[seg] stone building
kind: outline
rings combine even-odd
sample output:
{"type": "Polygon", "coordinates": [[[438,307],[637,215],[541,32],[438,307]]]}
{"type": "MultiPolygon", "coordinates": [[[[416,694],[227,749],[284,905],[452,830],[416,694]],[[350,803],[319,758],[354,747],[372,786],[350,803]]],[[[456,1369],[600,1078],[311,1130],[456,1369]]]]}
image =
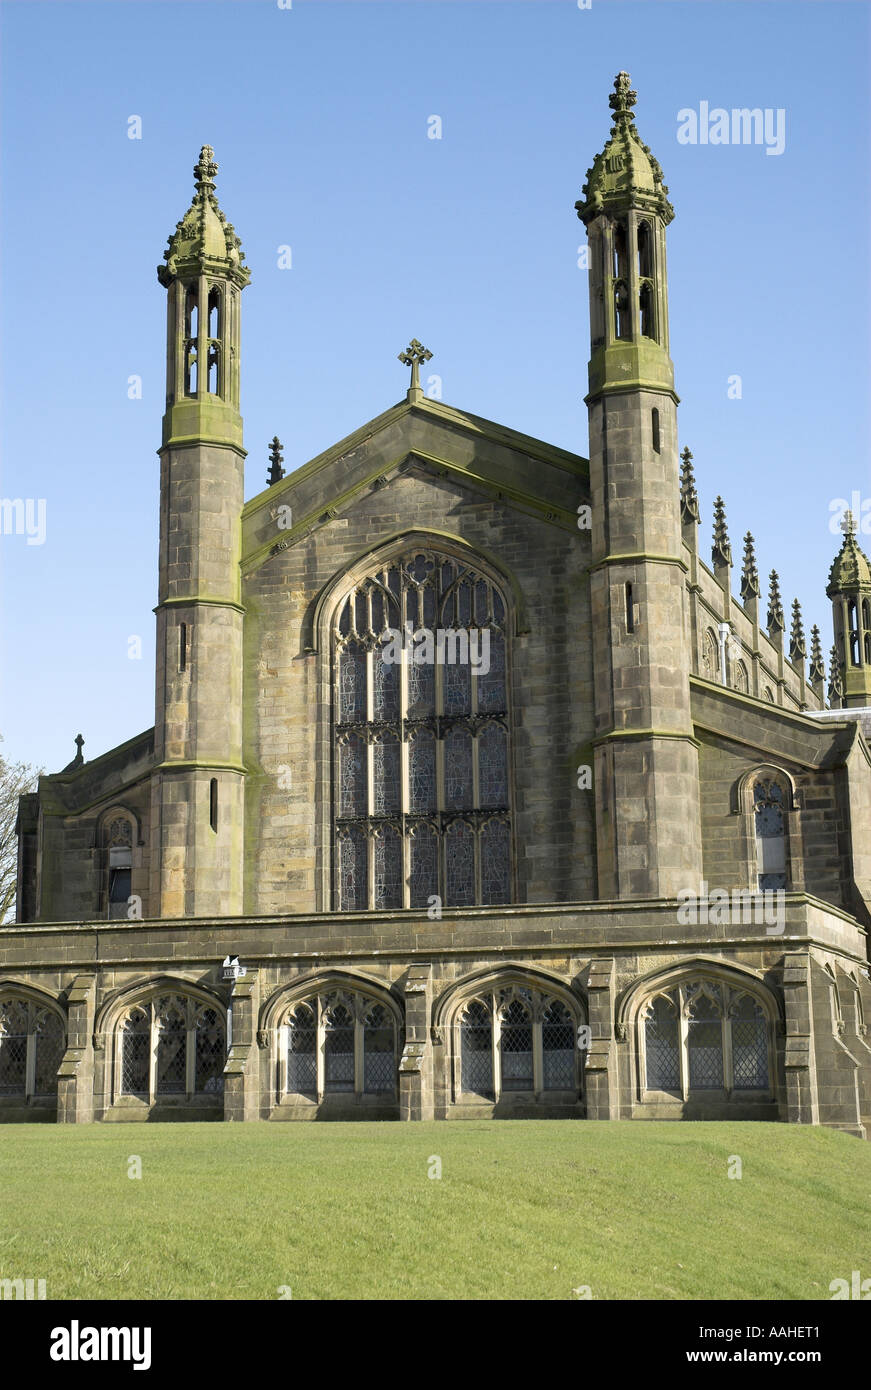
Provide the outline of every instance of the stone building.
{"type": "Polygon", "coordinates": [[[86,1120],[533,1117],[762,1119],[825,1124],[864,1137],[871,1113],[867,931],[871,910],[871,570],[849,519],[830,579],[835,645],[827,692],[818,629],[808,651],[798,604],[786,619],[774,571],[765,605],[750,534],[736,585],[724,503],[716,499],[711,565],[699,553],[700,510],[689,449],[680,452],[667,309],[666,230],[673,216],[659,164],[637,135],[629,78],[621,72],[610,100],[614,125],[575,206],[588,232],[591,337],[588,460],[425,396],[418,372],[430,354],[415,340],[401,356],[412,378],[405,398],[287,477],[275,438],[268,487],[244,503],[240,328],[248,272],[237,236],[216,202],[213,150],[202,148],[192,204],[170,239],[158,277],[167,294],[167,403],[162,436],[155,726],[110,752],[47,777],[20,803],[18,922],[0,931],[0,1119],[86,1120]]]}

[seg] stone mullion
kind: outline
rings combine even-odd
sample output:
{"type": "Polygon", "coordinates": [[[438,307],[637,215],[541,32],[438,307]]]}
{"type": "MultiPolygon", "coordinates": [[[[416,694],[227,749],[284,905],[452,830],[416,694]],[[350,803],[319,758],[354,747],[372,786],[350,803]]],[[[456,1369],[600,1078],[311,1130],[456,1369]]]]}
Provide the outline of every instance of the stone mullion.
{"type": "Polygon", "coordinates": [[[195,1020],[194,1025],[185,1029],[185,1086],[187,1098],[191,1098],[195,1092],[196,1031],[195,1020]]]}
{"type": "Polygon", "coordinates": [[[355,1101],[360,1101],[365,1088],[365,1082],[364,1067],[365,1063],[364,1046],[364,1025],[362,1016],[363,1004],[360,996],[354,996],[354,1091],[355,1101]]]}
{"type": "Polygon", "coordinates": [[[325,1091],[325,1033],[322,1002],[321,996],[317,995],[315,999],[316,1059],[316,1091],[317,1101],[319,1105],[323,1102],[325,1091]]]}
{"type": "Polygon", "coordinates": [[[490,995],[490,1002],[492,1062],[494,1101],[497,1105],[501,1098],[502,1090],[501,1045],[501,1021],[495,995],[490,995]]]}
{"type": "Polygon", "coordinates": [[[151,1106],[155,1103],[157,1091],[157,1062],[159,1038],[159,1032],[153,1003],[149,1003],[148,1007],[149,1017],[149,1037],[150,1041],[148,1085],[148,1101],[151,1106]]]}
{"type": "Polygon", "coordinates": [[[630,318],[630,337],[633,342],[639,342],[641,335],[640,312],[640,282],[638,270],[637,243],[637,229],[638,213],[631,213],[626,220],[627,266],[627,284],[630,318]]]}
{"type": "Polygon", "coordinates": [[[733,1054],[732,1049],[732,1022],[728,1014],[729,994],[728,990],[724,990],[724,1010],[721,1021],[722,1041],[722,1055],[723,1087],[729,1099],[734,1088],[733,1054]]]}
{"type": "Polygon", "coordinates": [[[36,1029],[36,1010],[34,1004],[28,1003],[26,1048],[25,1053],[25,1100],[29,1099],[35,1092],[36,1054],[37,1042],[36,1029]]]}
{"type": "Polygon", "coordinates": [[[541,1100],[544,1088],[543,1045],[542,1000],[534,995],[532,1009],[530,1017],[533,1060],[533,1087],[536,1100],[541,1100]]]}
{"type": "Polygon", "coordinates": [[[688,1049],[689,1023],[685,1010],[686,1006],[685,988],[680,986],[678,992],[678,1022],[679,1058],[681,1093],[683,1101],[687,1103],[689,1096],[689,1053],[688,1049]]]}

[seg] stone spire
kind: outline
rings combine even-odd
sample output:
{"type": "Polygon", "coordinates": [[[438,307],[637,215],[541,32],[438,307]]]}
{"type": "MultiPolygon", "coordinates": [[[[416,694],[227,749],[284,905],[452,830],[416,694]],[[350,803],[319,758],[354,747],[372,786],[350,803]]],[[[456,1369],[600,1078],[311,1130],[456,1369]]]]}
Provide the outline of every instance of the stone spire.
{"type": "Polygon", "coordinates": [[[681,453],[680,491],[681,517],[684,525],[699,524],[700,520],[699,503],[692,461],[694,456],[687,446],[681,453]]]}
{"type": "Polygon", "coordinates": [[[769,585],[768,609],[766,623],[771,640],[777,645],[780,643],[785,626],[784,612],[779,587],[779,578],[776,571],[770,571],[769,585]]]}
{"type": "Polygon", "coordinates": [[[714,522],[712,556],[715,568],[722,565],[731,566],[732,562],[731,546],[728,535],[724,503],[722,497],[718,496],[715,501],[714,508],[714,522]]]}
{"type": "Polygon", "coordinates": [[[841,708],[843,700],[843,682],[838,650],[836,645],[832,645],[830,656],[829,680],[827,693],[829,702],[831,708],[841,708]]]}
{"type": "Polygon", "coordinates": [[[272,486],[285,476],[285,471],[283,467],[283,455],[281,443],[276,434],[273,438],[270,447],[270,467],[267,479],[267,486],[272,486]]]}
{"type": "Polygon", "coordinates": [[[194,169],[195,191],[191,205],[169,239],[164,256],[166,264],[158,267],[158,280],[167,289],[177,277],[185,280],[203,273],[216,273],[230,279],[241,289],[250,282],[250,269],[245,265],[240,239],[220,208],[214,190],[218,166],[211,146],[204,145],[194,169]]]}
{"type": "Polygon", "coordinates": [[[809,673],[809,679],[812,687],[821,698],[825,676],[824,665],[819,627],[815,624],[811,627],[811,639],[809,673]]]}
{"type": "Polygon", "coordinates": [[[792,615],[789,654],[789,659],[794,665],[803,667],[807,652],[800,602],[796,598],[792,605],[792,615]]]}
{"type": "Polygon", "coordinates": [[[743,600],[758,599],[760,595],[760,583],[755,554],[755,547],[753,535],[748,531],[744,538],[744,550],[740,592],[743,600]]]}

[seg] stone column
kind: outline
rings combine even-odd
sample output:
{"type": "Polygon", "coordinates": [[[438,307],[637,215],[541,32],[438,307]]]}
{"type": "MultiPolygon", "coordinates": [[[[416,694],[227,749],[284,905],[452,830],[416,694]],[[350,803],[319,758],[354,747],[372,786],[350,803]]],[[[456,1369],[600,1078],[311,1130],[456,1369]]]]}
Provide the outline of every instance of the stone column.
{"type": "Polygon", "coordinates": [[[615,998],[615,961],[613,957],[605,957],[591,962],[588,978],[588,1000],[591,1040],[585,1068],[586,1118],[594,1120],[618,1119],[619,1114],[619,1100],[616,1049],[614,1030],[615,998]]]}
{"type": "Polygon", "coordinates": [[[93,1040],[96,992],[96,974],[80,974],[75,978],[67,999],[68,1017],[67,1046],[58,1071],[58,1098],[57,1123],[85,1123],[94,1120],[94,1095],[95,1061],[93,1040]]]}
{"type": "Polygon", "coordinates": [[[792,1123],[815,1124],[820,1123],[814,1042],[814,1026],[810,987],[810,959],[808,951],[788,952],[784,957],[783,984],[785,1009],[786,1037],[784,1056],[786,1083],[786,1120],[792,1123]]]}
{"type": "Polygon", "coordinates": [[[429,1038],[429,1023],[432,1001],[432,968],[430,964],[411,966],[405,982],[405,1043],[399,1067],[400,1119],[405,1120],[432,1120],[434,1116],[433,1051],[429,1038]]]}
{"type": "Polygon", "coordinates": [[[260,987],[259,970],[249,970],[245,976],[235,981],[232,997],[232,1041],[224,1072],[224,1121],[255,1120],[265,1116],[262,1100],[262,1085],[261,1074],[268,1066],[268,1037],[262,1038],[266,1046],[261,1046],[261,1034],[257,1029],[260,1001],[260,987]]]}

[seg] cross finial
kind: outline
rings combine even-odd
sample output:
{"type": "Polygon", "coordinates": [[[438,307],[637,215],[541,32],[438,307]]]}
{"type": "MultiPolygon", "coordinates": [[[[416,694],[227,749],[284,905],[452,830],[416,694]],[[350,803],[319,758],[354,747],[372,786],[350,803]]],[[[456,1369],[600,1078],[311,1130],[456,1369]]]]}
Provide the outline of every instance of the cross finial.
{"type": "Polygon", "coordinates": [[[406,350],[398,355],[398,360],[407,366],[411,366],[411,379],[408,394],[408,400],[419,399],[422,394],[419,382],[419,365],[429,359],[434,355],[420,343],[417,339],[413,339],[406,350]]]}
{"type": "Polygon", "coordinates": [[[281,443],[276,434],[273,438],[270,447],[270,468],[267,479],[267,485],[272,486],[286,475],[283,466],[283,456],[281,443]]]}
{"type": "Polygon", "coordinates": [[[214,180],[219,168],[214,160],[214,150],[209,144],[201,147],[199,160],[194,169],[197,190],[204,188],[210,189],[214,187],[214,180]]]}
{"type": "Polygon", "coordinates": [[[637,94],[630,86],[630,75],[622,70],[615,78],[614,91],[609,97],[609,103],[615,114],[615,118],[627,118],[634,121],[634,114],[631,109],[637,103],[637,94]]]}

